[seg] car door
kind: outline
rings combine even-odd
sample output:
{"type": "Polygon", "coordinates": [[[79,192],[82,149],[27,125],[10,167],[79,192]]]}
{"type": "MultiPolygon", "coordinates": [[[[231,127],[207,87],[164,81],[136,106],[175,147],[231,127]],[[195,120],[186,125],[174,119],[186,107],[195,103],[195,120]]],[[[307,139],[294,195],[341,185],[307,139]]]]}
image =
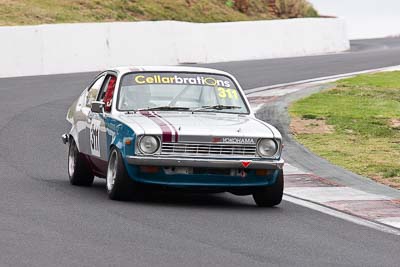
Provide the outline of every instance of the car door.
{"type": "Polygon", "coordinates": [[[110,72],[107,75],[105,80],[104,85],[101,89],[98,96],[97,101],[101,101],[104,102],[104,112],[102,113],[93,114],[93,118],[94,118],[100,121],[99,141],[100,151],[100,158],[105,161],[108,161],[109,149],[109,145],[107,141],[106,120],[111,114],[111,112],[113,97],[114,92],[117,78],[116,74],[110,72]]]}
{"type": "Polygon", "coordinates": [[[104,107],[104,111],[100,113],[93,112],[89,109],[88,120],[88,129],[91,161],[95,168],[98,176],[106,176],[106,171],[107,166],[109,151],[109,145],[107,141],[107,127],[106,123],[107,117],[109,117],[111,113],[111,108],[112,104],[113,94],[115,87],[117,76],[112,73],[108,73],[106,76],[97,96],[96,101],[101,101],[105,103],[104,107]]]}
{"type": "Polygon", "coordinates": [[[81,109],[81,111],[85,120],[85,129],[79,132],[80,148],[81,152],[89,156],[98,155],[100,151],[96,145],[97,140],[92,138],[94,137],[90,135],[91,130],[89,129],[94,129],[98,122],[95,122],[96,125],[92,125],[93,121],[93,114],[91,111],[91,106],[92,102],[97,100],[97,97],[104,83],[106,77],[106,73],[102,73],[97,77],[95,79],[87,89],[85,94],[86,94],[85,102],[81,109]]]}

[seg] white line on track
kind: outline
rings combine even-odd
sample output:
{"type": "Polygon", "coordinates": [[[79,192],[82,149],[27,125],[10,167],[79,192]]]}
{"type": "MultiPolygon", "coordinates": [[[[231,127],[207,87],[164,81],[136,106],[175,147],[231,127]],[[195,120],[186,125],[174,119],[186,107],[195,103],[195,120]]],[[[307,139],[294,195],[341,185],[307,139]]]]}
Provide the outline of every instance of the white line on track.
{"type": "Polygon", "coordinates": [[[349,187],[291,187],[289,188],[285,188],[285,192],[293,196],[319,203],[322,203],[332,201],[354,201],[359,200],[363,201],[380,200],[390,200],[394,198],[388,197],[369,193],[349,187]]]}
{"type": "Polygon", "coordinates": [[[400,217],[388,217],[390,218],[386,218],[378,219],[376,220],[382,223],[387,225],[391,225],[392,226],[400,229],[400,217]]]}
{"type": "Polygon", "coordinates": [[[256,93],[269,90],[288,87],[297,85],[306,84],[320,83],[322,82],[324,83],[333,82],[340,79],[356,76],[357,75],[371,73],[387,71],[393,71],[400,70],[400,65],[396,65],[398,66],[393,66],[368,70],[342,74],[329,76],[321,77],[310,79],[287,83],[279,84],[268,86],[254,88],[246,90],[245,91],[246,95],[250,95],[256,93]]]}

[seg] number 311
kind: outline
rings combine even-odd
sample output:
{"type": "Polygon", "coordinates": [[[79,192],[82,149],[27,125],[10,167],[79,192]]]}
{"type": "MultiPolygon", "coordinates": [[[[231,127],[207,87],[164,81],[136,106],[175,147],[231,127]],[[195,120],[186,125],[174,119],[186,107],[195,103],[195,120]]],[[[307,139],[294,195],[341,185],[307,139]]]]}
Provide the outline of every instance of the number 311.
{"type": "Polygon", "coordinates": [[[230,99],[235,98],[233,99],[238,99],[238,94],[236,90],[232,89],[228,89],[221,87],[220,87],[217,89],[219,93],[218,96],[221,98],[226,98],[228,97],[230,99]]]}

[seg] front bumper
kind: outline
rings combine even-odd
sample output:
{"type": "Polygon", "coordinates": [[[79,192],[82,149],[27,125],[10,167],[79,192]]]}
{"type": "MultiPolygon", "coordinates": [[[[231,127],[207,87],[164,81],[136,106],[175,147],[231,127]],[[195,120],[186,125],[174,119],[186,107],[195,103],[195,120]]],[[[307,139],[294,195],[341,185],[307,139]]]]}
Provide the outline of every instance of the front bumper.
{"type": "Polygon", "coordinates": [[[177,167],[193,167],[216,168],[244,168],[243,162],[244,163],[250,162],[246,169],[283,169],[284,161],[283,159],[277,160],[251,160],[229,159],[215,159],[193,158],[182,158],[160,157],[138,156],[127,156],[126,159],[127,163],[130,164],[140,166],[154,166],[177,167]]]}

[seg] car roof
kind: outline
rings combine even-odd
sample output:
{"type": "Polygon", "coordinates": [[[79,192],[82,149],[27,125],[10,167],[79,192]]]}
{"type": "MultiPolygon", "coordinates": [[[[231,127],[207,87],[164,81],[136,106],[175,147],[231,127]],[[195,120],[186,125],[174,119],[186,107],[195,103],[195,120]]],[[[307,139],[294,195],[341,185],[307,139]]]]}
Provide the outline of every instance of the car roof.
{"type": "Polygon", "coordinates": [[[229,73],[215,69],[198,67],[184,66],[122,66],[120,67],[116,67],[109,70],[111,70],[120,73],[121,75],[130,72],[140,72],[142,71],[147,72],[145,71],[154,72],[164,72],[162,71],[171,72],[184,72],[205,73],[216,74],[232,76],[229,73]]]}

